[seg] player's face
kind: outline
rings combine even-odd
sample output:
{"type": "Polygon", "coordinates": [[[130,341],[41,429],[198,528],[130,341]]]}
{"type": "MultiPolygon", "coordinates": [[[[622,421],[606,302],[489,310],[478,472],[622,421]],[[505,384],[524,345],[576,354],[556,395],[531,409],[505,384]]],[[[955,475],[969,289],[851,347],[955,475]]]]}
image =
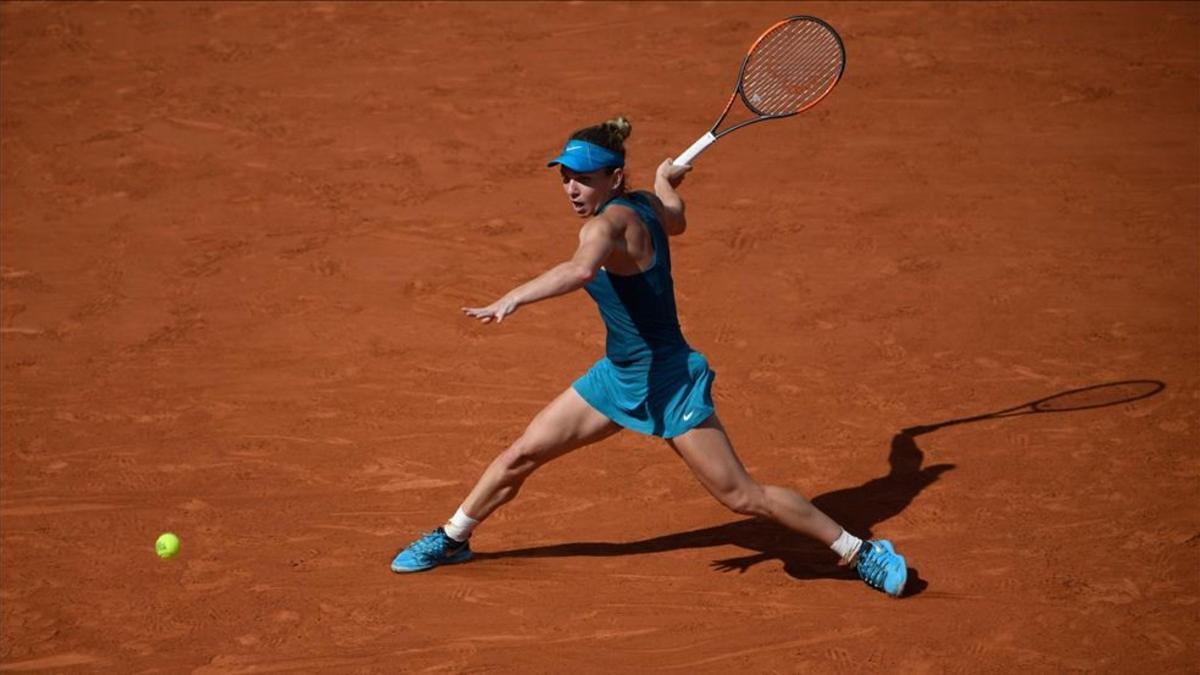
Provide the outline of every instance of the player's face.
{"type": "Polygon", "coordinates": [[[623,176],[623,169],[619,168],[613,169],[611,174],[606,168],[586,173],[580,173],[560,165],[563,188],[570,201],[573,210],[578,216],[586,218],[591,216],[615,194],[623,176]]]}

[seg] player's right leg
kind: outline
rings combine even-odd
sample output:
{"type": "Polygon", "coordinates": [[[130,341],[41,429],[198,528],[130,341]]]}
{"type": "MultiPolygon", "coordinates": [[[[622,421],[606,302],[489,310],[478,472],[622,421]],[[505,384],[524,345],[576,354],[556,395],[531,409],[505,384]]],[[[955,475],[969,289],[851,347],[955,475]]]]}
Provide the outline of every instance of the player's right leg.
{"type": "Polygon", "coordinates": [[[907,578],[907,564],[903,557],[896,553],[891,543],[885,540],[862,541],[845,530],[798,493],[787,488],[761,484],[751,477],[737,456],[722,424],[715,413],[708,420],[687,432],[667,441],[686,463],[700,481],[718,500],[737,513],[768,518],[830,546],[841,557],[843,563],[854,565],[859,575],[866,583],[895,597],[902,595],[907,578]]]}
{"type": "Polygon", "coordinates": [[[515,497],[526,479],[540,466],[573,450],[603,439],[618,431],[620,427],[592,407],[572,388],[568,388],[535,416],[521,436],[495,458],[480,478],[452,520],[414,542],[396,556],[391,566],[395,572],[410,572],[427,570],[441,564],[463,562],[471,557],[469,542],[461,535],[464,528],[469,538],[469,530],[501,506],[515,497]],[[446,531],[447,526],[459,534],[459,539],[452,538],[446,531]],[[466,521],[468,527],[462,528],[462,520],[466,521]]]}

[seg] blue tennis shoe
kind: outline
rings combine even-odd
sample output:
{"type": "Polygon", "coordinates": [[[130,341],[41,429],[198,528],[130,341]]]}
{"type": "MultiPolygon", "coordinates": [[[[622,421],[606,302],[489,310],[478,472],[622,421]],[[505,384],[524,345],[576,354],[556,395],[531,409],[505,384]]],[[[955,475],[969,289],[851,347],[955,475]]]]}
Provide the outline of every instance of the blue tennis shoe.
{"type": "Polygon", "coordinates": [[[391,563],[392,572],[403,573],[424,571],[440,565],[465,562],[473,556],[468,541],[458,542],[448,536],[440,526],[435,530],[426,534],[411,544],[397,555],[391,563]]]}
{"type": "Polygon", "coordinates": [[[858,557],[857,570],[860,578],[869,585],[884,592],[893,597],[900,597],[903,593],[907,577],[907,565],[904,557],[896,553],[891,542],[887,540],[872,540],[864,543],[858,557]]]}

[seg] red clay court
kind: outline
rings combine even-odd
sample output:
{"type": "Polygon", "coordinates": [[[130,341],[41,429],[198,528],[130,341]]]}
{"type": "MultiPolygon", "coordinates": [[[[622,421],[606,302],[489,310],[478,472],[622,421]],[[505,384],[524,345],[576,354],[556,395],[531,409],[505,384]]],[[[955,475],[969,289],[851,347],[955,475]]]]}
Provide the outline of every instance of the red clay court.
{"type": "Polygon", "coordinates": [[[219,672],[1195,672],[1200,656],[1200,5],[1177,3],[674,4],[7,3],[0,6],[0,417],[0,671],[219,672]],[[765,27],[793,12],[823,17],[845,38],[849,64],[839,87],[811,112],[737,132],[705,152],[683,186],[691,226],[672,246],[683,331],[717,370],[716,405],[743,459],[758,479],[794,486],[854,531],[895,540],[919,574],[910,597],[894,601],[850,578],[827,549],[720,507],[662,442],[627,432],[550,464],[475,535],[476,562],[405,577],[387,569],[398,548],[451,515],[480,471],[540,409],[603,353],[604,327],[582,292],[529,307],[496,327],[460,315],[571,255],[578,225],[547,162],[573,129],[622,113],[632,120],[630,180],[646,188],[657,164],[701,135],[724,104],[744,50],[765,27]],[[1118,406],[942,425],[1077,388],[1136,378],[1165,384],[1156,395],[1118,406]],[[162,562],[152,546],[164,530],[182,537],[181,555],[162,562]]]}

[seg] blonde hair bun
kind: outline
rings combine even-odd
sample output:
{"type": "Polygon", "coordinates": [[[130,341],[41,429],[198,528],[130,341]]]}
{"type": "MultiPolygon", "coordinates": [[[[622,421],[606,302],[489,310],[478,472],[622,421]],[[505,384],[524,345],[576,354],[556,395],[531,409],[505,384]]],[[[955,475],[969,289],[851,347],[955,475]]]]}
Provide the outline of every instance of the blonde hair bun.
{"type": "Polygon", "coordinates": [[[632,125],[630,121],[623,115],[619,115],[604,122],[604,126],[609,127],[623,142],[631,135],[632,125]]]}

